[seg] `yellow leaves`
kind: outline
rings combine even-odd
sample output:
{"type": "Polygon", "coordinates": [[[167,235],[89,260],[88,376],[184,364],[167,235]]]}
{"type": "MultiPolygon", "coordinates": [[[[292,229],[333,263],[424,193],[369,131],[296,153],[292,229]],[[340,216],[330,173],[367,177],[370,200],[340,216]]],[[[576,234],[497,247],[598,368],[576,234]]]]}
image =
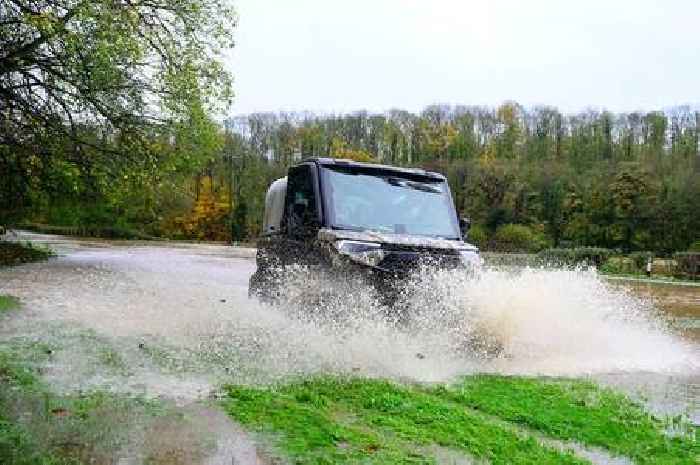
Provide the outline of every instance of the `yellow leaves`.
{"type": "Polygon", "coordinates": [[[482,168],[488,167],[492,165],[496,159],[496,150],[493,144],[488,144],[481,153],[479,157],[479,161],[482,168]]]}
{"type": "Polygon", "coordinates": [[[35,155],[30,155],[28,159],[29,163],[29,166],[33,168],[38,168],[42,165],[42,161],[41,158],[35,155]]]}
{"type": "Polygon", "coordinates": [[[198,199],[187,214],[176,219],[176,226],[185,237],[196,239],[219,240],[228,240],[229,234],[226,225],[226,219],[230,213],[230,199],[228,193],[224,190],[216,187],[213,179],[209,176],[202,176],[199,181],[198,190],[199,194],[198,199]]]}
{"type": "Polygon", "coordinates": [[[503,123],[507,126],[512,126],[517,124],[519,116],[520,108],[518,104],[514,102],[504,102],[497,110],[497,118],[503,123]]]}
{"type": "Polygon", "coordinates": [[[514,158],[518,155],[519,151],[518,147],[522,144],[523,127],[522,118],[522,107],[513,102],[506,102],[497,109],[497,117],[499,126],[497,130],[498,134],[498,152],[499,158],[514,158]]]}
{"type": "Polygon", "coordinates": [[[346,142],[337,137],[332,140],[331,147],[331,157],[335,158],[346,159],[362,162],[374,162],[374,160],[369,152],[361,149],[355,149],[348,147],[346,142]]]}
{"type": "Polygon", "coordinates": [[[458,130],[450,123],[442,123],[432,124],[424,121],[420,128],[425,147],[429,153],[437,155],[439,158],[445,155],[450,146],[453,144],[458,134],[458,130]]]}

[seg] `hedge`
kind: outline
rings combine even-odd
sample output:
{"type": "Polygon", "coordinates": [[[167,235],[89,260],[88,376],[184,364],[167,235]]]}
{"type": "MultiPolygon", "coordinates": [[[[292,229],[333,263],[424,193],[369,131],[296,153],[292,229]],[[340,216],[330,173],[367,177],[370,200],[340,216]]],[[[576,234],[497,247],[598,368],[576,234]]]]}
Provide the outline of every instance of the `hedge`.
{"type": "Polygon", "coordinates": [[[700,252],[678,252],[680,253],[675,253],[673,257],[676,263],[676,276],[689,279],[698,279],[700,276],[700,252]]]}
{"type": "Polygon", "coordinates": [[[546,249],[538,253],[538,258],[543,262],[550,265],[566,266],[587,265],[593,265],[599,267],[606,262],[609,258],[618,252],[611,249],[595,247],[578,247],[576,248],[552,248],[546,249]]]}
{"type": "Polygon", "coordinates": [[[499,227],[489,245],[491,250],[503,252],[524,252],[535,253],[543,249],[549,245],[543,233],[535,229],[525,225],[515,224],[506,224],[499,227]]]}

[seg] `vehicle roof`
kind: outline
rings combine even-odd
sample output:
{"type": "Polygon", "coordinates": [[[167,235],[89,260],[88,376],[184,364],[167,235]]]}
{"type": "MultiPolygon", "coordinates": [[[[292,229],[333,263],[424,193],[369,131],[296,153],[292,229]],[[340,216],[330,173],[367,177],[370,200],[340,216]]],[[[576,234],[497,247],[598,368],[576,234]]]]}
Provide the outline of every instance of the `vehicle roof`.
{"type": "Polygon", "coordinates": [[[409,175],[429,177],[434,179],[445,180],[445,176],[439,173],[428,171],[418,168],[409,168],[378,164],[361,162],[347,159],[323,158],[309,158],[302,161],[300,163],[312,162],[324,166],[334,166],[356,168],[366,170],[371,170],[401,173],[409,175]]]}

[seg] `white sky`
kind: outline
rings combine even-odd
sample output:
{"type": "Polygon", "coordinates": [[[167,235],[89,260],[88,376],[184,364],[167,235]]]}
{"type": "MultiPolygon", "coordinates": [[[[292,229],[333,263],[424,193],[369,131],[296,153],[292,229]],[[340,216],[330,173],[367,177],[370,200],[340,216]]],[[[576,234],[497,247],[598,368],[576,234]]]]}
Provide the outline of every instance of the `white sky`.
{"type": "Polygon", "coordinates": [[[234,0],[240,18],[236,46],[227,63],[235,76],[236,99],[231,114],[265,111],[311,110],[321,112],[382,111],[397,107],[415,112],[432,103],[497,105],[505,100],[515,100],[524,105],[549,104],[571,113],[591,106],[616,111],[647,110],[700,101],[700,0],[267,0],[234,0]]]}

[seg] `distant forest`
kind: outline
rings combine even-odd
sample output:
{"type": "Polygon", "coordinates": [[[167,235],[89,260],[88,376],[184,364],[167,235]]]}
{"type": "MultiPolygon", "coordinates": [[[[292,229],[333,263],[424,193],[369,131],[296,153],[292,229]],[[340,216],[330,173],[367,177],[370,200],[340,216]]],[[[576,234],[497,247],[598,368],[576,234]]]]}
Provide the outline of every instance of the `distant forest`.
{"type": "Polygon", "coordinates": [[[306,157],[340,157],[404,166],[418,166],[447,175],[460,214],[471,218],[474,224],[470,238],[485,248],[533,251],[550,246],[598,246],[628,251],[649,250],[664,253],[685,249],[700,238],[700,111],[687,106],[657,112],[616,114],[593,110],[566,116],[553,107],[525,108],[510,101],[496,108],[434,105],[417,114],[396,109],[382,114],[360,112],[344,115],[318,115],[307,113],[252,114],[226,120],[227,143],[223,151],[233,155],[236,168],[242,175],[234,230],[240,238],[253,237],[259,233],[264,193],[268,183],[290,165],[306,157]]]}

